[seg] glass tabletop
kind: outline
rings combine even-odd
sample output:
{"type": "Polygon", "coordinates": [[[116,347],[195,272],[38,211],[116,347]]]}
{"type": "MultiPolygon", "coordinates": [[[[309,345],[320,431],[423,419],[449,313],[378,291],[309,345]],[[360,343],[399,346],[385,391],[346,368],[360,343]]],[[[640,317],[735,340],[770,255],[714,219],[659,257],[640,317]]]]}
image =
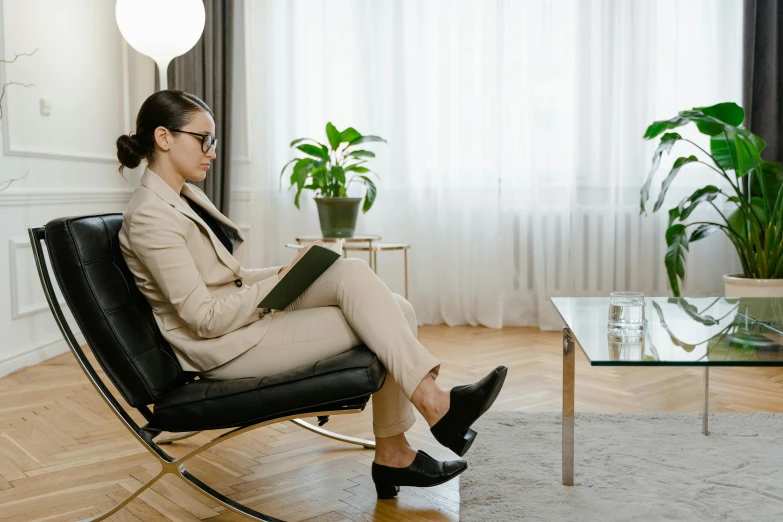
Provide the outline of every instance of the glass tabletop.
{"type": "Polygon", "coordinates": [[[645,323],[643,336],[623,338],[610,333],[608,327],[609,297],[603,298],[551,298],[552,302],[591,364],[595,366],[649,365],[698,366],[783,366],[783,298],[683,298],[645,297],[644,317],[645,323]]]}

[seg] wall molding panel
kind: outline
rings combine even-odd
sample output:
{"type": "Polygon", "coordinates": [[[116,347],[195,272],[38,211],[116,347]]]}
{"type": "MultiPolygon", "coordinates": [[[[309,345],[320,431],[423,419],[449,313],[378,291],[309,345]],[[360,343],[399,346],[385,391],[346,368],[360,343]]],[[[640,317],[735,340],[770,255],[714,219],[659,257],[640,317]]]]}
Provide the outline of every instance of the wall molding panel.
{"type": "MultiPolygon", "coordinates": [[[[18,251],[27,249],[32,250],[32,246],[26,238],[9,238],[9,245],[10,290],[10,300],[12,315],[12,319],[16,320],[41,313],[50,311],[49,306],[43,295],[43,291],[41,291],[42,300],[38,303],[23,305],[20,301],[18,251]]],[[[57,298],[61,307],[68,308],[64,300],[57,298]]],[[[40,285],[40,281],[36,278],[33,284],[37,289],[40,285]]]]}
{"type": "MultiPolygon", "coordinates": [[[[70,160],[117,164],[118,160],[114,151],[103,153],[97,153],[27,147],[12,144],[11,136],[10,111],[3,111],[3,117],[0,121],[2,126],[3,144],[3,155],[32,157],[62,160],[70,160]]],[[[130,95],[128,78],[130,77],[128,53],[126,41],[120,36],[116,43],[121,46],[119,50],[122,58],[121,75],[117,82],[121,84],[124,111],[122,124],[124,129],[130,129],[131,118],[129,105],[130,95]]],[[[0,29],[3,33],[0,39],[0,55],[6,57],[6,49],[11,49],[6,40],[8,33],[4,29],[5,0],[0,0],[0,29]]],[[[0,62],[0,82],[4,85],[7,81],[6,64],[0,62]]],[[[11,103],[13,89],[8,89],[3,100],[6,107],[11,103]]],[[[124,130],[117,135],[128,131],[124,130]]]]}
{"type": "Polygon", "coordinates": [[[124,204],[129,201],[134,189],[117,189],[83,190],[48,190],[44,189],[14,190],[9,190],[0,193],[0,207],[6,206],[55,205],[69,205],[76,204],[80,205],[99,204],[124,204]]]}
{"type": "MultiPolygon", "coordinates": [[[[63,204],[126,204],[130,199],[135,189],[108,189],[55,190],[39,189],[17,190],[10,189],[0,193],[0,206],[58,205],[63,204]]],[[[233,200],[239,202],[250,202],[252,194],[251,188],[242,188],[231,191],[233,200]]]]}

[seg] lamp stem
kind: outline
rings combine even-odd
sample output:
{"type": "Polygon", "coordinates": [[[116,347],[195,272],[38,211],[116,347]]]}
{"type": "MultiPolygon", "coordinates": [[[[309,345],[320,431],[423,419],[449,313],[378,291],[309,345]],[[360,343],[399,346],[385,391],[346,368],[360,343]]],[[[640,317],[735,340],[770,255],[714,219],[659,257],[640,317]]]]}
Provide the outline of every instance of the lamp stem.
{"type": "Polygon", "coordinates": [[[168,89],[167,74],[167,70],[171,60],[170,59],[165,61],[156,61],[158,66],[159,74],[159,82],[160,86],[159,90],[164,90],[168,89]]]}

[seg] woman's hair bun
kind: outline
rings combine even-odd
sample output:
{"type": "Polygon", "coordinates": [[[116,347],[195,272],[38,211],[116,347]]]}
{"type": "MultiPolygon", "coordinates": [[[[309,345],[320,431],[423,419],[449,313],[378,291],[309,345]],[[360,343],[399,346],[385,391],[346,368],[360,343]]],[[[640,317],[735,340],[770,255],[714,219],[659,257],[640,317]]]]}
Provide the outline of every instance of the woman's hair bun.
{"type": "Polygon", "coordinates": [[[117,157],[121,165],[120,172],[126,167],[132,169],[138,167],[142,159],[147,156],[145,148],[138,141],[136,135],[122,135],[116,140],[117,150],[117,157]]]}

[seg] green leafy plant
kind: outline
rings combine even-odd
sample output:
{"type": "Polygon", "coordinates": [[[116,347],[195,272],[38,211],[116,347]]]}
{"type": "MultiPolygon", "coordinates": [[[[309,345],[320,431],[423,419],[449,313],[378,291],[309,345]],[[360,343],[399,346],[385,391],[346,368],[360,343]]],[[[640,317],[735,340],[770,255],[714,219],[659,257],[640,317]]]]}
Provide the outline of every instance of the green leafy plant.
{"type": "Polygon", "coordinates": [[[373,205],[378,189],[368,174],[379,175],[365,166],[370,158],[376,158],[374,152],[357,148],[361,144],[371,142],[387,142],[381,137],[370,135],[361,135],[353,126],[339,132],[330,121],[326,126],[326,135],[329,146],[310,138],[300,138],[291,142],[290,146],[304,153],[306,157],[294,158],[281,169],[280,182],[289,166],[293,165],[290,176],[290,187],[297,187],[294,204],[299,209],[299,200],[302,190],[307,189],[314,190],[317,196],[328,198],[346,197],[347,185],[353,182],[361,182],[367,187],[362,211],[366,213],[373,205]],[[352,177],[346,181],[348,174],[352,177]]]}
{"type": "Polygon", "coordinates": [[[666,236],[667,249],[665,263],[671,287],[675,297],[680,295],[679,283],[684,280],[686,256],[690,243],[701,240],[719,231],[725,234],[732,243],[740,259],[744,277],[766,279],[783,278],[783,166],[778,162],[763,161],[760,155],[766,144],[760,137],[739,126],[744,119],[744,110],[735,103],[727,102],[708,107],[699,107],[681,112],[670,120],[656,121],[647,128],[644,139],[653,139],[664,133],[653,156],[651,170],[641,190],[641,212],[645,213],[645,206],[649,199],[653,177],[659,166],[663,153],[669,154],[676,143],[685,142],[702,152],[708,161],[704,161],[694,155],[678,157],[661,185],[661,189],[653,208],[654,212],[659,210],[672,183],[683,168],[690,164],[703,164],[712,170],[728,184],[725,189],[711,184],[698,189],[669,210],[669,221],[666,236]],[[665,132],[693,122],[701,133],[710,137],[710,152],[705,150],[694,142],[674,132],[665,132]],[[686,222],[695,209],[704,203],[714,208],[719,220],[686,222]],[[723,212],[717,203],[728,203],[731,212],[723,212]]]}

